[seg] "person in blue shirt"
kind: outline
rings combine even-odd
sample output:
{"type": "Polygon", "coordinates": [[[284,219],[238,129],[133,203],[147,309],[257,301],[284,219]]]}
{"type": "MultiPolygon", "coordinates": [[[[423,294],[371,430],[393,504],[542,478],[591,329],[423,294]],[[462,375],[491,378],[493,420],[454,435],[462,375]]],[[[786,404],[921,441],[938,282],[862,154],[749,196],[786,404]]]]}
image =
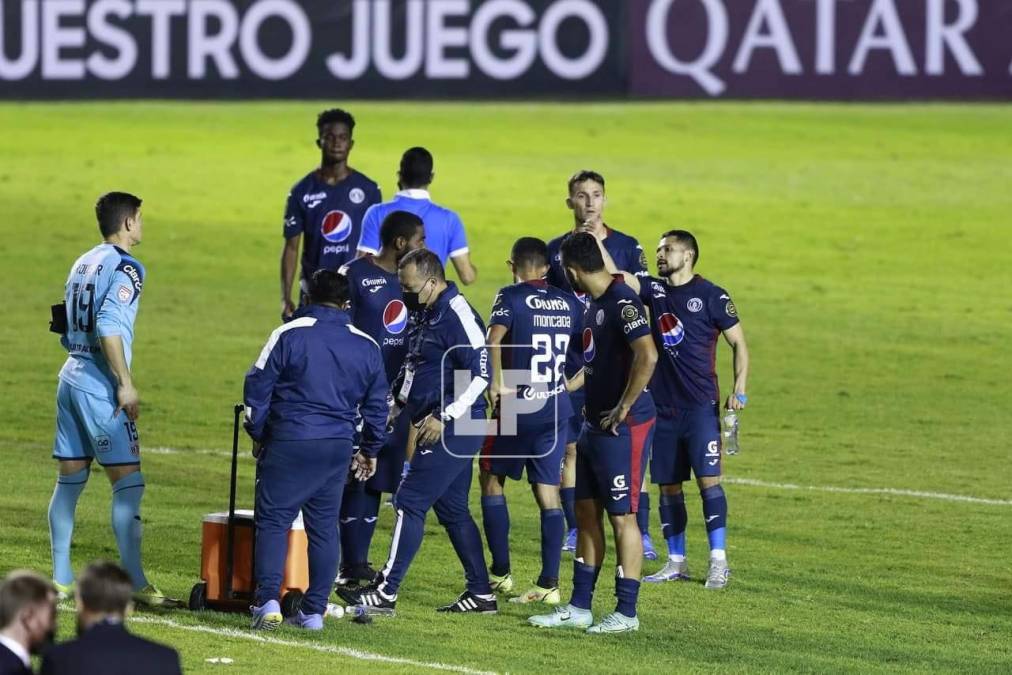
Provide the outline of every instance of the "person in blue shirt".
{"type": "Polygon", "coordinates": [[[618,633],[638,630],[637,604],[643,553],[636,512],[655,420],[654,402],[646,389],[658,359],[645,309],[637,294],[619,276],[608,272],[598,241],[591,233],[578,233],[565,240],[561,250],[564,269],[573,287],[586,293],[591,299],[584,317],[581,343],[584,357],[585,419],[577,450],[576,478],[577,544],[574,561],[573,592],[569,603],[546,615],[531,616],[529,620],[535,626],[549,628],[585,628],[591,634],[618,633]],[[606,512],[612,528],[617,556],[615,588],[617,608],[595,625],[591,609],[594,588],[604,560],[605,548],[602,514],[606,512]]]}
{"type": "MultiPolygon", "coordinates": [[[[413,250],[425,247],[425,233],[421,218],[409,212],[395,211],[386,216],[380,231],[382,245],[378,254],[360,257],[341,268],[349,283],[350,313],[353,325],[371,336],[380,346],[388,381],[394,381],[404,362],[411,323],[410,315],[405,304],[397,274],[397,265],[402,258],[413,250]]],[[[403,472],[410,422],[406,414],[393,419],[391,434],[378,455],[376,473],[366,483],[350,480],[346,489],[340,515],[341,565],[336,583],[340,586],[372,581],[377,574],[367,559],[376,524],[382,493],[395,493],[403,472]]]]}
{"type": "Polygon", "coordinates": [[[472,481],[473,462],[487,430],[484,393],[490,381],[489,360],[481,319],[452,282],[447,282],[439,257],[424,248],[410,253],[401,260],[398,271],[407,309],[418,312],[418,326],[410,337],[409,352],[400,376],[391,388],[398,404],[417,430],[416,448],[394,498],[396,516],[389,556],[374,584],[357,590],[338,589],[338,593],[347,603],[382,613],[394,613],[400,587],[423,538],[425,518],[430,507],[447,532],[465,572],[466,590],[452,603],[439,608],[440,612],[497,613],[497,602],[491,588],[483,553],[481,535],[469,511],[468,498],[472,481]]]}
{"type": "Polygon", "coordinates": [[[657,424],[650,470],[652,482],[660,485],[660,514],[670,555],[663,569],[643,580],[652,583],[689,578],[685,552],[685,534],[687,515],[682,485],[693,473],[699,486],[710,549],[710,562],[705,587],[713,589],[725,588],[730,574],[726,553],[727,502],[721,482],[721,441],[718,380],[714,363],[718,338],[722,335],[733,351],[734,387],[724,404],[727,409],[741,410],[747,402],[746,388],[749,364],[748,348],[735,305],[727,291],[693,272],[700,255],[697,240],[688,230],[670,230],[663,235],[657,248],[658,277],[626,278],[650,310],[652,333],[660,358],[650,387],[657,409],[657,424]]]}
{"type": "Polygon", "coordinates": [[[354,258],[362,228],[363,220],[368,209],[383,200],[377,183],[347,165],[354,143],[355,118],[342,109],[331,109],[320,113],[317,119],[317,145],[321,153],[320,166],[295,184],[287,198],[283,227],[284,245],[281,257],[281,311],[283,320],[289,320],[297,307],[306,304],[308,283],[316,269],[337,269],[354,258]],[[302,249],[298,305],[292,298],[301,241],[302,249]]]}
{"type": "MultiPolygon", "coordinates": [[[[590,170],[581,170],[569,178],[566,204],[573,214],[573,230],[548,242],[550,267],[547,278],[549,283],[565,290],[572,290],[561,262],[561,247],[566,237],[575,232],[589,232],[597,237],[615,270],[639,276],[647,275],[646,258],[642,247],[636,239],[606,225],[604,215],[607,202],[604,177],[600,173],[590,170]]],[[[571,551],[575,549],[576,539],[575,510],[575,474],[576,446],[583,423],[582,410],[584,402],[584,392],[578,388],[571,393],[575,414],[570,420],[567,446],[561,486],[562,503],[569,531],[563,550],[571,551]]],[[[653,560],[656,556],[649,533],[649,493],[644,489],[640,498],[638,521],[642,536],[645,558],[653,560]]],[[[581,349],[579,344],[572,343],[566,364],[566,377],[574,381],[581,366],[581,349]]],[[[577,291],[577,297],[586,302],[585,294],[577,291]]]]}
{"type": "Polygon", "coordinates": [[[490,577],[495,592],[506,593],[513,589],[509,543],[510,520],[504,491],[506,476],[518,481],[525,470],[540,511],[541,537],[541,571],[533,587],[510,602],[543,602],[554,605],[560,602],[559,573],[565,524],[559,496],[560,468],[567,440],[568,422],[573,413],[564,375],[564,361],[570,342],[581,340],[583,305],[573,294],[550,285],[544,280],[548,267],[548,252],[544,240],[524,236],[515,242],[508,261],[515,283],[498,291],[489,320],[488,339],[493,370],[489,394],[499,426],[497,433],[487,438],[480,457],[483,525],[492,557],[490,577]]]}
{"type": "Polygon", "coordinates": [[[386,440],[389,389],[379,346],[370,336],[352,325],[348,312],[348,280],[334,270],[317,270],[310,283],[310,305],[297,316],[274,331],[246,376],[244,390],[245,428],[254,441],[258,464],[255,557],[256,584],[252,628],[272,630],[283,620],[278,600],[287,551],[288,531],[301,510],[309,545],[309,585],[298,614],[289,620],[296,626],[314,630],[322,629],[327,600],[338,567],[339,547],[337,525],[345,481],[351,468],[358,480],[366,480],[375,472],[376,456],[386,440]],[[352,453],[357,421],[362,423],[358,453],[352,453]]]}
{"type": "Polygon", "coordinates": [[[428,189],[434,178],[432,154],[423,147],[414,147],[406,150],[401,159],[398,177],[399,191],[392,200],[372,207],[366,214],[361,238],[358,247],[360,254],[376,254],[380,244],[379,232],[381,224],[389,213],[396,210],[404,210],[418,215],[425,224],[427,248],[435,253],[443,266],[450,259],[461,282],[466,286],[476,281],[477,271],[470,258],[468,243],[462,221],[455,212],[432,201],[428,189]]]}
{"type": "Polygon", "coordinates": [[[88,480],[93,460],[103,466],[112,485],[112,526],[122,562],[133,582],[136,603],[169,607],[176,604],[148,582],[142,567],[140,506],[146,484],[140,469],[140,440],[135,422],[139,415],[139,395],[131,375],[134,327],[145,278],[145,267],[131,254],[131,249],[141,243],[143,226],[141,210],[142,200],[129,193],[111,192],[100,197],[95,208],[98,225],[104,241],[79,257],[71,268],[65,286],[65,314],[67,329],[60,341],[69,354],[60,372],[57,394],[57,418],[53,457],[59,461],[59,475],[49,508],[54,583],[63,598],[72,594],[73,576],[70,553],[76,506],[88,480]]]}

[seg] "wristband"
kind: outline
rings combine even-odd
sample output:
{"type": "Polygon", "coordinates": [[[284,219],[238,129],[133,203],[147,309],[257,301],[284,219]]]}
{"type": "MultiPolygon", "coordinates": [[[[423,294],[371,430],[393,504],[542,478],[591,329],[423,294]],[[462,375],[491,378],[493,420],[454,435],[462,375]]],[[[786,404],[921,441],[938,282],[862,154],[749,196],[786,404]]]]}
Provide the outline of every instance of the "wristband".
{"type": "Polygon", "coordinates": [[[735,397],[742,406],[747,405],[748,399],[747,395],[745,394],[735,394],[735,397]]]}

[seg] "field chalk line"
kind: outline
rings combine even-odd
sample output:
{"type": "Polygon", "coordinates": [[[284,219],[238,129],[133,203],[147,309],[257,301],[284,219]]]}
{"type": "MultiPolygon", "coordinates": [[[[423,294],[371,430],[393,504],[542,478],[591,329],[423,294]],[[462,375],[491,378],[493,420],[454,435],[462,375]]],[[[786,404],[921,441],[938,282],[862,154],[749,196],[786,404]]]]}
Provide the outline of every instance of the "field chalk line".
{"type": "MultiPolygon", "coordinates": [[[[165,618],[133,614],[129,617],[129,623],[135,623],[159,625],[174,629],[209,634],[279,646],[299,648],[324,653],[340,655],[361,660],[372,661],[475,675],[499,675],[494,671],[485,671],[445,663],[419,661],[406,658],[395,657],[334,645],[282,639],[232,628],[217,628],[213,626],[184,624],[165,618]]],[[[61,602],[59,609],[66,611],[74,611],[73,605],[61,602]]]]}
{"type": "Polygon", "coordinates": [[[725,476],[723,482],[731,484],[786,490],[794,490],[852,494],[876,494],[981,504],[1004,506],[1012,506],[1012,500],[984,498],[972,496],[892,488],[872,488],[802,485],[787,483],[772,482],[754,479],[729,477],[725,476]]]}

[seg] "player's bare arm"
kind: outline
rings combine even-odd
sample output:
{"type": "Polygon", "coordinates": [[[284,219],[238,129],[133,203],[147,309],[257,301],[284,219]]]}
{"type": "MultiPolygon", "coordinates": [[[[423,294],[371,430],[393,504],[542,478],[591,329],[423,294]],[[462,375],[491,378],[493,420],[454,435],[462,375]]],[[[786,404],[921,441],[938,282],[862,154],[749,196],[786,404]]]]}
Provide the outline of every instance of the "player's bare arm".
{"type": "Polygon", "coordinates": [[[502,342],[508,331],[507,327],[496,324],[490,326],[487,332],[487,338],[491,367],[491,380],[487,392],[489,403],[493,408],[498,405],[500,396],[506,392],[502,378],[502,342]]]}
{"type": "Polygon", "coordinates": [[[282,316],[287,319],[294,313],[296,306],[292,299],[292,293],[297,266],[301,234],[286,239],[281,256],[281,305],[282,316]]]}
{"type": "Polygon", "coordinates": [[[629,378],[619,403],[616,407],[602,415],[601,427],[606,431],[610,431],[618,436],[618,427],[625,419],[632,406],[645,388],[649,383],[658,359],[656,348],[651,335],[645,335],[634,340],[630,345],[633,355],[629,378]]]}
{"type": "Polygon", "coordinates": [[[132,378],[126,362],[122,338],[118,335],[100,337],[101,349],[117,382],[117,407],[114,413],[114,418],[121,410],[125,411],[130,420],[136,420],[139,416],[139,395],[132,382],[132,378]]]}
{"type": "Polygon", "coordinates": [[[462,284],[467,285],[471,285],[476,281],[477,275],[477,269],[471,261],[469,253],[465,252],[450,258],[450,259],[462,284]]]}
{"type": "Polygon", "coordinates": [[[570,392],[576,391],[580,389],[584,386],[584,381],[585,377],[584,372],[582,368],[572,377],[567,379],[566,386],[567,391],[570,392]]]}
{"type": "MultiPolygon", "coordinates": [[[[595,239],[597,243],[603,259],[605,267],[609,274],[627,274],[619,271],[613,260],[603,243],[603,237],[595,235],[595,239]]],[[[594,233],[591,229],[586,229],[583,231],[594,233]]],[[[585,224],[587,228],[590,225],[585,224]]]]}
{"type": "Polygon", "coordinates": [[[749,353],[741,322],[722,332],[727,344],[731,347],[733,354],[734,386],[733,394],[728,397],[725,406],[730,409],[735,410],[743,409],[746,405],[741,398],[745,397],[749,365],[749,353]]]}

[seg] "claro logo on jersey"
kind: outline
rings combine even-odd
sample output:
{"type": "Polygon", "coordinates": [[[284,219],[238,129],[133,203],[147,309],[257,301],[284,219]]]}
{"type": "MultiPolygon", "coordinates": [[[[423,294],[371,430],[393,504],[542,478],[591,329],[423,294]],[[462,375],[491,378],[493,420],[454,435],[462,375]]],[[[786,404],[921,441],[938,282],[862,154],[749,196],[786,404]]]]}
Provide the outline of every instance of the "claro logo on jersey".
{"type": "Polygon", "coordinates": [[[345,241],[350,235],[353,228],[353,223],[351,217],[343,211],[337,210],[332,210],[326,214],[321,223],[321,233],[325,240],[332,243],[340,243],[345,241]]]}
{"type": "Polygon", "coordinates": [[[678,345],[683,341],[685,334],[684,326],[675,315],[668,313],[664,313],[658,316],[658,326],[664,347],[673,347],[678,345]]]}
{"type": "Polygon", "coordinates": [[[393,299],[386,306],[383,313],[383,323],[387,332],[393,335],[398,335],[404,331],[408,321],[408,314],[406,306],[401,299],[393,299]]]}

